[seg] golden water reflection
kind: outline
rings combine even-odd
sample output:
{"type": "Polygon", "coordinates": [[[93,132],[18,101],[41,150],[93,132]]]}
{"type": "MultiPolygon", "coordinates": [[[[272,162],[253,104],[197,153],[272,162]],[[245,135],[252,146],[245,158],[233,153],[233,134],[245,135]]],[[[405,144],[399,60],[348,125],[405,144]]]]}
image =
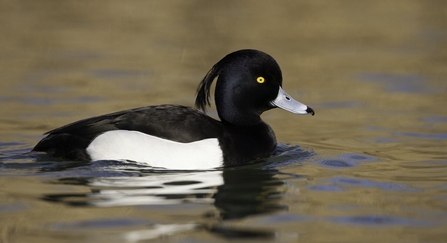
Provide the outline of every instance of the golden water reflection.
{"type": "MultiPolygon", "coordinates": [[[[0,131],[2,174],[10,173],[0,177],[0,208],[1,242],[56,242],[60,239],[75,243],[79,236],[65,229],[81,222],[100,222],[109,218],[144,219],[142,224],[102,228],[99,232],[129,233],[154,226],[152,219],[163,225],[181,224],[169,239],[180,241],[186,235],[194,241],[225,241],[231,232],[211,227],[206,231],[195,228],[190,222],[208,224],[220,220],[218,209],[205,203],[202,207],[142,208],[135,206],[107,207],[72,207],[42,200],[42,195],[63,193],[90,194],[92,189],[87,185],[52,184],[47,181],[49,174],[33,176],[41,170],[36,164],[35,170],[25,166],[30,158],[6,159],[28,150],[40,139],[43,132],[76,120],[123,109],[165,103],[181,104],[192,106],[197,85],[213,64],[229,52],[245,48],[260,49],[272,55],[282,66],[285,90],[296,99],[314,108],[316,116],[295,116],[279,109],[267,112],[262,116],[274,129],[280,142],[299,145],[305,150],[315,153],[313,159],[281,167],[271,175],[275,180],[258,177],[259,181],[271,183],[268,192],[275,191],[278,213],[252,214],[223,222],[232,230],[250,230],[255,227],[277,233],[285,241],[397,242],[440,242],[446,238],[447,124],[447,49],[445,45],[447,38],[447,2],[434,0],[352,1],[123,1],[92,2],[68,1],[8,1],[1,2],[0,13],[0,100],[1,104],[0,131]],[[21,163],[27,170],[19,170],[21,163]],[[364,238],[373,234],[378,238],[364,238]]],[[[83,227],[83,242],[96,242],[103,236],[83,227]]],[[[248,191],[238,192],[231,186],[226,188],[230,194],[241,196],[248,191]]],[[[262,190],[258,190],[258,199],[269,203],[262,190]]],[[[220,183],[210,190],[218,190],[220,183]]]]}

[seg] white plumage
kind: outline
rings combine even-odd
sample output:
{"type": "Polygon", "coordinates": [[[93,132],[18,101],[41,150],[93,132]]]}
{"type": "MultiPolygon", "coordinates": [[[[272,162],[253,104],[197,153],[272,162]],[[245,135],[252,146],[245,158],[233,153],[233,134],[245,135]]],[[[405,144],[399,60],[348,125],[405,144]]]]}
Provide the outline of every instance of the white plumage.
{"type": "Polygon", "coordinates": [[[218,142],[217,138],[206,139],[188,143],[182,143],[160,138],[136,131],[122,130],[116,130],[103,133],[94,139],[87,148],[86,150],[93,161],[100,160],[129,160],[147,164],[154,167],[162,167],[168,169],[210,169],[223,166],[223,154],[218,142]]]}

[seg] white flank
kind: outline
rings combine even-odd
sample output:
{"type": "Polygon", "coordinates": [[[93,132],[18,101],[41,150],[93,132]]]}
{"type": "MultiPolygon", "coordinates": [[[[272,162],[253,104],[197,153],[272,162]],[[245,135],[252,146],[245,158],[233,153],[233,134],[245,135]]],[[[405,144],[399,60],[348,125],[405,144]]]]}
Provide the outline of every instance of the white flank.
{"type": "Polygon", "coordinates": [[[116,130],[103,133],[92,141],[86,150],[93,161],[100,160],[128,160],[146,163],[151,166],[156,167],[161,167],[169,169],[189,169],[193,170],[198,169],[209,169],[223,166],[223,155],[217,139],[213,138],[187,143],[182,143],[160,138],[136,131],[120,130],[116,130]]]}

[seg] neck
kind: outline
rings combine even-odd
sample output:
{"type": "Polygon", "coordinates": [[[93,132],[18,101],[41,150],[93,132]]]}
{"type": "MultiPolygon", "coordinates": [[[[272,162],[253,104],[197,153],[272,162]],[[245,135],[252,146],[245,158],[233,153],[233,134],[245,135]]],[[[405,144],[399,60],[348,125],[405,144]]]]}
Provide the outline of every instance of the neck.
{"type": "Polygon", "coordinates": [[[248,111],[244,112],[244,111],[239,109],[237,110],[226,107],[223,111],[219,110],[218,109],[218,114],[221,121],[227,123],[238,126],[253,126],[263,122],[258,114],[254,114],[252,111],[248,111]]]}

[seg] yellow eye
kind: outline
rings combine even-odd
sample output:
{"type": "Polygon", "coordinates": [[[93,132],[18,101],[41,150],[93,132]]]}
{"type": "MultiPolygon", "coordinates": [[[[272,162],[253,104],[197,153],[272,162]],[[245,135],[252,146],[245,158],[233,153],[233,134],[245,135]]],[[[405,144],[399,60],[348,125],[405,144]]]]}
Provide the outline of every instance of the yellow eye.
{"type": "Polygon", "coordinates": [[[264,77],[258,77],[257,80],[257,82],[261,84],[265,82],[265,81],[264,77]]]}

